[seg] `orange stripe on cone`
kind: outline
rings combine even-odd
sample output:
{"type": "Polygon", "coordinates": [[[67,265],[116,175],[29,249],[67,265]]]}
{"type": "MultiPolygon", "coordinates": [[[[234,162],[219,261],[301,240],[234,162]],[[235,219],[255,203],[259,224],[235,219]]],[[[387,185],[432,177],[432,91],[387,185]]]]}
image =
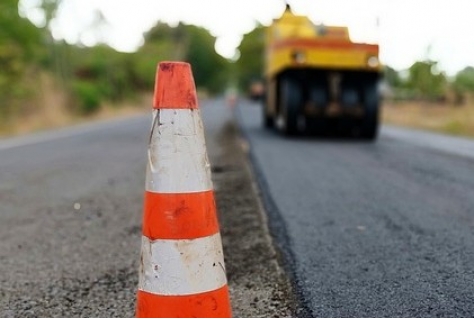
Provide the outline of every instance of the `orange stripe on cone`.
{"type": "Polygon", "coordinates": [[[172,109],[198,109],[197,97],[194,80],[192,76],[190,65],[188,63],[178,62],[162,62],[158,65],[158,69],[156,75],[153,107],[157,109],[171,108],[172,109]],[[170,86],[174,89],[169,90],[170,86]]]}
{"type": "Polygon", "coordinates": [[[145,195],[143,229],[143,234],[151,239],[188,239],[209,236],[219,232],[214,196],[214,192],[210,191],[178,194],[156,193],[146,191],[145,195]]]}
{"type": "Polygon", "coordinates": [[[216,318],[231,317],[231,312],[228,306],[228,296],[229,294],[227,286],[217,290],[200,294],[181,296],[161,296],[141,291],[138,292],[137,301],[137,315],[140,317],[170,317],[170,309],[173,309],[173,317],[178,318],[194,318],[198,317],[211,318],[216,318]]]}
{"type": "Polygon", "coordinates": [[[190,64],[181,62],[163,62],[158,65],[153,102],[154,118],[148,151],[147,173],[143,217],[141,259],[136,308],[136,317],[204,317],[231,317],[231,308],[214,195],[205,145],[203,128],[198,107],[195,86],[190,64]]]}

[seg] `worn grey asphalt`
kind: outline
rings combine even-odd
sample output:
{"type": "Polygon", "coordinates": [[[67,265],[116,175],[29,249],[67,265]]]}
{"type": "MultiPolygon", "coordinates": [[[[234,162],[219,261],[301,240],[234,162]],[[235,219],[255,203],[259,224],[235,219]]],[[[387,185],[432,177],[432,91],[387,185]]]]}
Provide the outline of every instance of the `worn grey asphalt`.
{"type": "Polygon", "coordinates": [[[380,138],[374,143],[334,137],[305,136],[286,138],[274,131],[264,130],[260,123],[260,109],[257,104],[242,102],[237,112],[243,135],[248,139],[251,156],[269,215],[271,231],[285,257],[287,270],[303,303],[301,315],[316,317],[474,317],[474,172],[473,141],[384,126],[380,138]]]}
{"type": "MultiPolygon", "coordinates": [[[[0,140],[0,317],[133,317],[138,274],[147,141],[151,124],[151,110],[132,118],[95,123],[20,137],[0,140]]],[[[278,264],[254,188],[247,160],[241,149],[231,112],[223,100],[209,100],[201,103],[206,134],[206,139],[213,175],[233,311],[235,317],[290,317],[294,312],[295,304],[288,281],[278,264]]]]}

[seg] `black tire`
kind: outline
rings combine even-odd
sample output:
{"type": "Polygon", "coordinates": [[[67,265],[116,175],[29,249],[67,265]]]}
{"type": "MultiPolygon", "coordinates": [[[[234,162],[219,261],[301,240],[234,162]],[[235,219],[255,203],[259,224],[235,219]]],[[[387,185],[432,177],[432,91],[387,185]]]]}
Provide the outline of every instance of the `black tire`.
{"type": "Polygon", "coordinates": [[[270,129],[274,127],[274,121],[273,117],[268,115],[266,109],[267,109],[268,101],[266,95],[261,106],[262,110],[262,121],[264,128],[266,128],[270,129]]]}
{"type": "Polygon", "coordinates": [[[279,115],[282,119],[282,122],[279,128],[283,134],[288,135],[294,135],[298,133],[298,119],[301,103],[302,105],[302,94],[301,89],[296,81],[288,78],[282,78],[280,84],[279,115]]]}
{"type": "Polygon", "coordinates": [[[364,90],[364,104],[365,114],[362,122],[361,129],[361,137],[366,140],[371,141],[375,141],[378,135],[379,123],[379,98],[377,90],[376,84],[369,84],[364,90]]]}

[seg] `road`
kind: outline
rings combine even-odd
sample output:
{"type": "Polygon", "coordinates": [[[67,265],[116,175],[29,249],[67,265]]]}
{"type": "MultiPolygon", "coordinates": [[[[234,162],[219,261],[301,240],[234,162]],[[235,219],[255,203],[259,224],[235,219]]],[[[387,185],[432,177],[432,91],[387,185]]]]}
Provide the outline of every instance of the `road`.
{"type": "Polygon", "coordinates": [[[284,253],[286,269],[293,281],[303,305],[302,315],[317,317],[472,317],[474,313],[474,266],[474,141],[391,127],[383,127],[379,139],[374,143],[338,138],[324,138],[313,136],[286,138],[274,131],[264,130],[260,123],[260,110],[257,104],[241,103],[237,111],[240,127],[250,146],[250,154],[269,216],[271,230],[279,250],[284,253]]]}
{"type": "MultiPolygon", "coordinates": [[[[141,241],[141,227],[147,147],[151,122],[151,109],[129,118],[92,123],[63,129],[0,140],[0,317],[134,317],[141,241]]],[[[233,311],[235,317],[290,317],[295,306],[289,282],[278,264],[253,185],[247,160],[240,147],[236,129],[232,121],[232,113],[223,100],[204,100],[201,104],[218,210],[233,311]]]]}
{"type": "MultiPolygon", "coordinates": [[[[376,144],[335,138],[301,137],[289,139],[261,128],[259,106],[242,100],[232,112],[222,99],[201,101],[207,145],[211,164],[234,317],[473,317],[474,211],[474,148],[473,141],[384,126],[376,144]]],[[[147,140],[151,123],[151,112],[142,114],[124,119],[105,121],[21,137],[0,140],[0,316],[5,317],[133,317],[138,273],[147,140]]]]}
{"type": "Polygon", "coordinates": [[[2,316],[29,317],[85,316],[96,314],[115,316],[124,314],[133,315],[131,311],[122,311],[132,308],[134,303],[133,290],[125,288],[135,285],[136,262],[139,257],[140,212],[144,179],[143,171],[145,146],[148,124],[145,117],[136,117],[131,119],[106,122],[3,140],[0,147],[0,271],[2,316]]]}

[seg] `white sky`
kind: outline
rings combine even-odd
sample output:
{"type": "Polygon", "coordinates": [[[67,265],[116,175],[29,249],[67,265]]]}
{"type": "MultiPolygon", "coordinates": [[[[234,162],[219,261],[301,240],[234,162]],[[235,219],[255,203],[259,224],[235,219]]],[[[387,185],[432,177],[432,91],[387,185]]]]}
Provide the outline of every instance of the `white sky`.
{"type": "MultiPolygon", "coordinates": [[[[399,70],[406,69],[415,61],[428,58],[439,61],[439,68],[452,76],[467,65],[474,66],[474,1],[469,0],[287,0],[295,13],[307,15],[316,23],[348,26],[353,41],[379,43],[381,62],[399,70]]],[[[175,25],[180,21],[204,27],[217,37],[216,51],[227,58],[233,57],[243,35],[253,29],[257,22],[267,25],[284,11],[284,0],[64,0],[53,26],[54,37],[66,39],[70,43],[82,42],[87,45],[92,45],[102,39],[117,50],[129,52],[134,51],[143,41],[142,35],[159,21],[175,25]],[[99,32],[93,31],[91,27],[98,9],[110,24],[99,32]]],[[[34,9],[39,0],[20,0],[20,11],[40,26],[44,20],[39,11],[34,9]]]]}

